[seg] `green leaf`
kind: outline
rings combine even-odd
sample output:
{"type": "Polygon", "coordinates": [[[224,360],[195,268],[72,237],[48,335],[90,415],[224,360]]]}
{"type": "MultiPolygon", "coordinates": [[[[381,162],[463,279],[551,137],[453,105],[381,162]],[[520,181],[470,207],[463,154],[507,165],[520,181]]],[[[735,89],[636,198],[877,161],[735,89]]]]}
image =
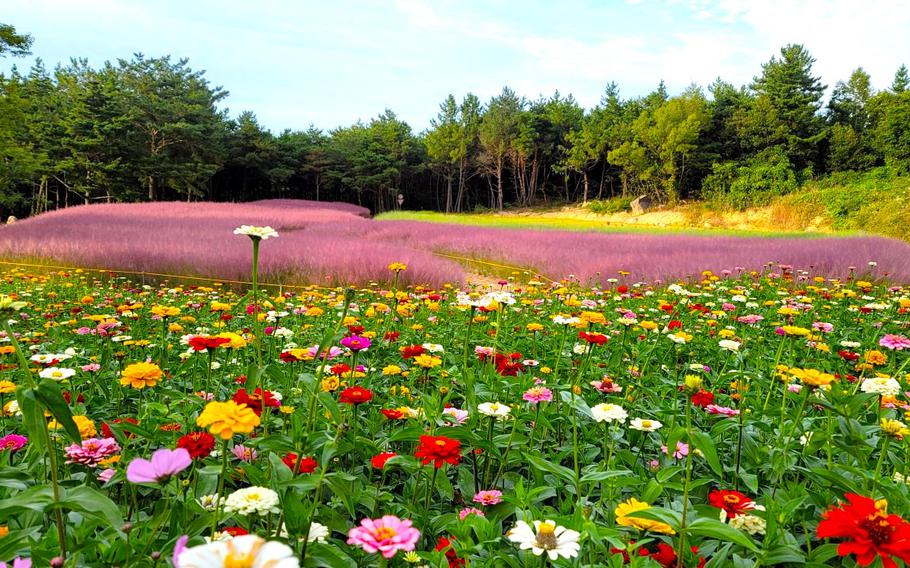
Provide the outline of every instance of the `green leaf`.
{"type": "Polygon", "coordinates": [[[532,466],[540,471],[546,472],[554,474],[567,483],[574,485],[575,483],[575,475],[574,471],[562,465],[556,464],[539,457],[528,455],[527,459],[532,466]]]}
{"type": "Polygon", "coordinates": [[[80,486],[66,491],[59,506],[75,511],[81,512],[107,522],[110,527],[118,530],[123,524],[123,519],[117,505],[104,494],[93,488],[86,486],[80,486]]]}
{"type": "Polygon", "coordinates": [[[713,538],[740,545],[754,552],[758,552],[758,548],[752,539],[744,533],[716,519],[706,518],[699,518],[688,525],[686,530],[691,534],[713,538]]]}
{"type": "Polygon", "coordinates": [[[359,565],[354,560],[335,547],[323,544],[313,543],[307,547],[307,554],[303,564],[304,567],[319,567],[330,566],[334,568],[355,568],[359,565]]]}
{"type": "Polygon", "coordinates": [[[47,447],[47,424],[44,418],[43,408],[37,398],[34,390],[23,385],[19,385],[16,390],[17,401],[23,416],[23,422],[31,443],[30,449],[40,453],[46,452],[47,447]]]}
{"type": "Polygon", "coordinates": [[[709,435],[700,431],[691,432],[691,441],[694,442],[696,448],[701,452],[712,471],[721,479],[723,476],[723,469],[719,460],[714,443],[709,435]]]}
{"type": "Polygon", "coordinates": [[[38,385],[35,391],[37,398],[42,404],[53,416],[72,440],[77,443],[81,442],[82,438],[76,425],[70,408],[63,397],[58,384],[51,379],[43,379],[38,385]]]}

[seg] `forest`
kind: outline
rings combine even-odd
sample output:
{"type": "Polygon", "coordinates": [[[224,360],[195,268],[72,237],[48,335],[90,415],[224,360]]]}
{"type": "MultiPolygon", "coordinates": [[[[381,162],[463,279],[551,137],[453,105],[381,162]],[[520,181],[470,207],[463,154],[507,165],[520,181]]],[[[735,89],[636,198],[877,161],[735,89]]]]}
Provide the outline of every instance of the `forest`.
{"type": "MultiPolygon", "coordinates": [[[[357,203],[378,212],[399,208],[453,212],[648,195],[662,203],[708,198],[736,208],[758,205],[829,173],[884,168],[895,175],[910,172],[910,73],[902,64],[887,89],[874,90],[870,76],[860,67],[830,90],[813,71],[814,58],[804,46],[791,43],[763,64],[750,84],[737,86],[719,78],[705,88],[695,84],[672,96],[661,80],[647,96],[624,98],[617,83],[606,84],[599,105],[585,110],[569,93],[528,100],[507,87],[485,102],[470,92],[460,99],[449,94],[426,131],[416,132],[388,108],[371,120],[326,131],[315,128],[270,132],[247,110],[232,117],[225,106],[229,91],[211,84],[202,70],[193,69],[187,59],[138,55],[94,67],[77,57],[50,70],[38,59],[29,69],[0,74],[0,210],[20,216],[83,203],[169,200],[246,201],[270,198],[299,198],[357,203]]],[[[0,23],[0,58],[28,55],[33,38],[0,23]]]]}

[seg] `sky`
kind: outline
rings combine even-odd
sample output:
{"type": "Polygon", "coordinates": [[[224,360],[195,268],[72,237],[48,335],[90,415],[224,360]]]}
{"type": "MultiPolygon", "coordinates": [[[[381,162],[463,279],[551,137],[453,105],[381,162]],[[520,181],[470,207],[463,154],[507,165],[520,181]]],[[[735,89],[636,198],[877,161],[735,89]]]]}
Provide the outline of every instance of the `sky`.
{"type": "Polygon", "coordinates": [[[874,87],[887,88],[900,64],[910,64],[910,3],[906,0],[433,0],[217,0],[2,0],[0,20],[34,36],[33,57],[0,60],[0,72],[28,67],[37,56],[50,68],[73,57],[87,58],[93,66],[140,52],[148,56],[188,57],[192,68],[206,70],[206,78],[230,92],[224,104],[232,116],[251,109],[263,125],[277,132],[284,129],[331,128],[368,120],[389,108],[419,132],[427,127],[449,92],[459,98],[470,91],[486,101],[507,85],[527,98],[571,93],[587,109],[597,104],[608,81],[618,82],[623,98],[648,94],[663,78],[671,95],[694,83],[707,87],[718,76],[736,85],[748,84],[768,59],[787,43],[803,43],[817,60],[814,70],[830,88],[860,66],[870,73],[874,87]]]}

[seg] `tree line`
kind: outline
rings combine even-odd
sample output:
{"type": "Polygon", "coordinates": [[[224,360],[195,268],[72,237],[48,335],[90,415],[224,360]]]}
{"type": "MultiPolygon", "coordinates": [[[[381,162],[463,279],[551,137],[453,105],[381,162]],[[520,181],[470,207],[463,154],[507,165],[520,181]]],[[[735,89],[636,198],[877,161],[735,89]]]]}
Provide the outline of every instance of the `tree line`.
{"type": "MultiPolygon", "coordinates": [[[[431,208],[449,212],[645,195],[669,203],[706,197],[739,207],[762,203],[826,173],[886,167],[897,174],[910,172],[910,79],[906,66],[899,67],[889,88],[876,92],[862,67],[835,85],[825,102],[826,85],[812,72],[813,58],[804,47],[793,43],[769,59],[749,85],[737,86],[717,78],[706,90],[696,84],[671,97],[662,82],[648,96],[623,98],[616,83],[607,84],[599,104],[586,110],[569,94],[526,100],[507,87],[485,103],[473,94],[446,97],[426,131],[416,133],[389,109],[369,121],[325,131],[319,129],[268,131],[249,110],[232,117],[221,107],[229,92],[211,83],[185,59],[133,57],[94,68],[80,58],[49,71],[39,59],[27,72],[0,73],[0,208],[18,215],[97,201],[186,200],[246,201],[273,197],[347,201],[365,205],[377,212],[398,208],[400,195],[407,209],[431,208]]],[[[31,39],[0,23],[0,57],[29,54],[31,39]]]]}

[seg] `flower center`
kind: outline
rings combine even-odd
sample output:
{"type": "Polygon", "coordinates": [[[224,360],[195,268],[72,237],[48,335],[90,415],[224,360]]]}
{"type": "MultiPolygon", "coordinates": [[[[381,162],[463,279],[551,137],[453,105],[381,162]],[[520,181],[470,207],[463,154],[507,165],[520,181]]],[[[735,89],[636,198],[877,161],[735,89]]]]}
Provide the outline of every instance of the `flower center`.
{"type": "Polygon", "coordinates": [[[255,557],[249,554],[237,555],[230,552],[224,560],[224,568],[252,568],[255,561],[255,557]]]}
{"type": "Polygon", "coordinates": [[[870,539],[877,547],[889,543],[895,527],[890,524],[887,519],[887,515],[883,511],[878,511],[860,522],[859,526],[868,533],[870,539]]]}
{"type": "Polygon", "coordinates": [[[441,448],[445,446],[446,442],[442,440],[438,440],[435,442],[437,446],[441,448]]]}
{"type": "Polygon", "coordinates": [[[539,548],[546,550],[552,550],[558,548],[558,541],[555,532],[556,525],[548,522],[541,522],[537,530],[537,544],[539,548]]]}
{"type": "Polygon", "coordinates": [[[653,423],[649,420],[644,420],[641,422],[641,426],[644,428],[651,428],[652,424],[653,423]]]}
{"type": "Polygon", "coordinates": [[[729,504],[737,504],[741,501],[740,500],[739,496],[735,495],[728,494],[723,497],[724,501],[725,502],[729,504]]]}
{"type": "Polygon", "coordinates": [[[54,371],[52,374],[53,377],[62,377],[63,375],[63,373],[59,371],[54,371]]]}
{"type": "Polygon", "coordinates": [[[393,528],[387,527],[381,527],[376,529],[374,535],[375,539],[380,541],[385,540],[391,539],[397,536],[397,532],[393,528]]]}

